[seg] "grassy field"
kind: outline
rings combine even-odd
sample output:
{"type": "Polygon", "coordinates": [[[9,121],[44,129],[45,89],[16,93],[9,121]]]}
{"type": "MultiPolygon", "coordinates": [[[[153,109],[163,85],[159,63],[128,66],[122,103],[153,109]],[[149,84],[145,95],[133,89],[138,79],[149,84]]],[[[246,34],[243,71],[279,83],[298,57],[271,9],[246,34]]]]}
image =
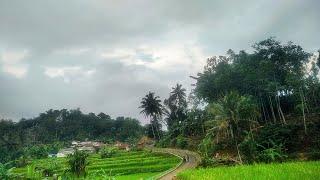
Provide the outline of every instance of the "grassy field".
{"type": "MultiPolygon", "coordinates": [[[[175,166],[180,162],[180,159],[172,155],[157,153],[153,153],[145,151],[134,151],[132,152],[120,152],[114,157],[109,158],[101,159],[99,155],[95,154],[89,156],[88,160],[89,164],[87,167],[88,172],[87,179],[104,179],[108,177],[113,177],[117,180],[136,179],[146,179],[150,178],[175,166]]],[[[24,177],[34,178],[32,173],[32,169],[36,169],[40,168],[45,169],[54,169],[54,173],[61,175],[67,168],[66,158],[46,158],[48,159],[35,160],[29,165],[25,167],[21,168],[15,168],[12,172],[17,175],[24,177]]]]}
{"type": "Polygon", "coordinates": [[[272,179],[287,180],[311,180],[315,180],[320,179],[320,161],[316,162],[294,162],[278,164],[261,164],[240,166],[230,167],[225,167],[202,169],[189,170],[178,174],[178,179],[183,180],[203,180],[228,179],[236,180],[234,179],[249,180],[268,180],[272,179]]]}

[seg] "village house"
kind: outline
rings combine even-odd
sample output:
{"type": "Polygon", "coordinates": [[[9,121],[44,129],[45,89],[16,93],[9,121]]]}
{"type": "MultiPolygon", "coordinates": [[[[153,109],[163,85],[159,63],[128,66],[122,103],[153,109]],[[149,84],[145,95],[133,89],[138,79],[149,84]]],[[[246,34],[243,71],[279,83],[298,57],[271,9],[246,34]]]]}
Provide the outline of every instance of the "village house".
{"type": "Polygon", "coordinates": [[[75,148],[66,148],[59,150],[59,151],[56,156],[59,157],[66,157],[70,154],[73,154],[75,150],[73,149],[75,148]]]}
{"type": "Polygon", "coordinates": [[[73,141],[72,140],[71,145],[69,148],[65,148],[60,150],[59,151],[56,156],[59,157],[65,157],[69,155],[69,154],[73,154],[75,150],[76,149],[81,151],[85,151],[91,153],[97,152],[99,149],[105,145],[104,143],[92,141],[86,141],[82,142],[78,141],[73,141]]]}
{"type": "Polygon", "coordinates": [[[138,149],[142,149],[146,147],[153,147],[155,143],[156,142],[152,139],[146,136],[144,136],[138,141],[137,146],[138,149]]]}
{"type": "Polygon", "coordinates": [[[121,150],[123,150],[130,151],[131,149],[129,144],[120,142],[118,141],[117,140],[114,146],[121,150]]]}

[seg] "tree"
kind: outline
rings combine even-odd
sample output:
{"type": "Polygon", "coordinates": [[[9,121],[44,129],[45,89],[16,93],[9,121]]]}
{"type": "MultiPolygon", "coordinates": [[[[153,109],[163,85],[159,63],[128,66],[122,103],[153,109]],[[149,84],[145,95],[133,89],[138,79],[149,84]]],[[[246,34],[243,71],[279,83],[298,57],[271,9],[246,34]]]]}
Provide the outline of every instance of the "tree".
{"type": "Polygon", "coordinates": [[[213,57],[208,60],[203,72],[198,74],[198,77],[194,78],[197,81],[195,91],[198,97],[209,103],[215,102],[228,93],[232,91],[236,91],[243,95],[251,95],[259,104],[259,109],[262,115],[260,121],[271,121],[274,123],[280,122],[286,125],[286,115],[294,112],[295,104],[301,103],[301,94],[306,94],[309,88],[306,84],[306,65],[311,54],[306,52],[300,46],[290,42],[283,44],[273,38],[269,38],[253,45],[254,53],[248,53],[244,51],[237,53],[230,53],[226,56],[213,57]]]}
{"type": "Polygon", "coordinates": [[[152,92],[149,92],[143,99],[142,97],[141,105],[139,108],[143,109],[142,110],[140,113],[144,114],[147,117],[151,118],[150,123],[151,124],[154,138],[156,138],[156,136],[155,131],[156,131],[158,136],[158,141],[160,138],[160,130],[158,126],[157,125],[159,124],[159,120],[162,116],[163,112],[163,106],[161,105],[161,101],[159,96],[154,96],[156,95],[152,92]],[[155,129],[156,127],[156,130],[155,129]]]}
{"type": "Polygon", "coordinates": [[[67,160],[70,169],[69,170],[70,172],[74,174],[79,178],[81,176],[86,176],[86,167],[88,164],[87,160],[88,154],[86,152],[82,151],[80,151],[76,150],[73,154],[68,155],[68,162],[67,160]]]}
{"type": "Polygon", "coordinates": [[[235,146],[238,153],[239,158],[240,162],[242,162],[239,150],[239,142],[243,136],[242,132],[247,131],[251,131],[252,127],[258,123],[254,120],[259,116],[259,112],[256,104],[251,97],[245,96],[241,96],[235,92],[231,92],[215,103],[209,104],[208,111],[212,113],[214,118],[206,123],[209,128],[207,136],[214,137],[217,143],[222,140],[227,140],[225,141],[231,140],[235,142],[235,146]]]}
{"type": "Polygon", "coordinates": [[[179,126],[187,117],[187,108],[186,93],[186,89],[182,88],[182,84],[178,84],[174,87],[173,87],[171,92],[169,98],[164,100],[164,104],[166,108],[165,107],[164,111],[167,117],[166,118],[166,124],[170,133],[171,133],[175,136],[176,136],[180,133],[179,128],[180,130],[179,126]]]}
{"type": "Polygon", "coordinates": [[[318,51],[318,55],[317,64],[320,69],[320,48],[318,51]]]}

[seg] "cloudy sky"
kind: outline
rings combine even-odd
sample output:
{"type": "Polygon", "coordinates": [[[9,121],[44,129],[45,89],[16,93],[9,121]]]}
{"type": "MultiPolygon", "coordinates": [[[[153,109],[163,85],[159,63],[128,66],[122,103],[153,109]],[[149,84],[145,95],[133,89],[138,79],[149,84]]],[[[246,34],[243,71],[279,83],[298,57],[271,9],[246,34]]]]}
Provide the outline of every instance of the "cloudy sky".
{"type": "Polygon", "coordinates": [[[188,90],[192,81],[188,75],[194,75],[201,70],[205,63],[207,57],[224,54],[230,47],[236,51],[243,49],[250,50],[250,46],[255,42],[274,35],[281,41],[292,41],[299,44],[311,52],[317,50],[320,46],[319,32],[320,28],[320,1],[316,0],[236,0],[232,1],[220,0],[163,0],[159,1],[143,0],[46,0],[0,0],[0,118],[10,118],[14,120],[18,120],[23,117],[33,117],[49,109],[75,108],[79,107],[83,112],[104,112],[114,117],[122,115],[135,117],[145,121],[139,113],[138,107],[141,98],[149,91],[154,91],[163,98],[167,97],[171,87],[178,82],[183,84],[188,90]]]}

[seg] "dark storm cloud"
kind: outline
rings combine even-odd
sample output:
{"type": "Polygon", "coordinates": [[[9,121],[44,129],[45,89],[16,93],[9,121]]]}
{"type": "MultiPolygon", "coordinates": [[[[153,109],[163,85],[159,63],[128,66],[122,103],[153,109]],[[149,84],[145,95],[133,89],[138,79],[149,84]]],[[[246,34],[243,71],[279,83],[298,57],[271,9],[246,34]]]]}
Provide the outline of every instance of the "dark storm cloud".
{"type": "Polygon", "coordinates": [[[188,89],[192,80],[187,76],[194,75],[200,71],[205,62],[206,57],[226,52],[230,48],[235,50],[248,49],[255,42],[273,36],[283,41],[291,40],[303,46],[309,51],[313,51],[319,48],[320,40],[317,36],[320,25],[319,1],[286,0],[282,1],[260,1],[252,0],[238,1],[212,0],[193,1],[189,0],[183,1],[168,0],[158,1],[140,0],[134,1],[114,0],[73,0],[63,1],[51,0],[47,1],[39,0],[20,1],[14,0],[0,0],[0,117],[18,119],[22,117],[31,117],[50,108],[75,108],[79,107],[86,112],[92,111],[97,113],[102,111],[114,116],[123,115],[141,118],[138,107],[140,99],[149,91],[154,91],[163,98],[167,97],[171,86],[178,82],[183,83],[188,89]]]}

